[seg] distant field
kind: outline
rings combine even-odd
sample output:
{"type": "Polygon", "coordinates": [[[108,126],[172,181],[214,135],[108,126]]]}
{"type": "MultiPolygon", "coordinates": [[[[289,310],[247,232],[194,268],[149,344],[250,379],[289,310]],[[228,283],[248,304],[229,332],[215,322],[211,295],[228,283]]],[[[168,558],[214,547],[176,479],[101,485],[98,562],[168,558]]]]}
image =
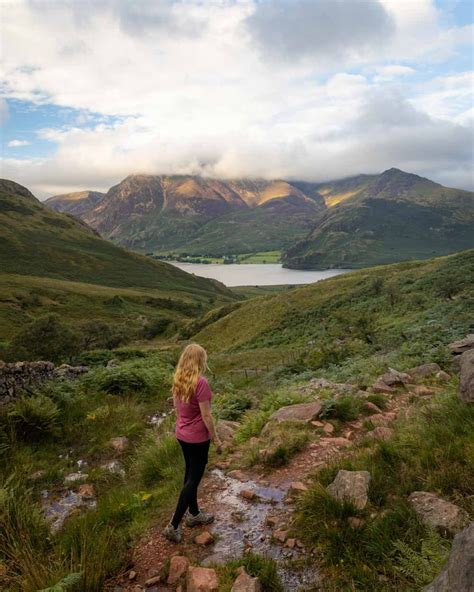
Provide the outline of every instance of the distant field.
{"type": "MultiPolygon", "coordinates": [[[[229,289],[236,294],[237,294],[246,298],[253,298],[253,297],[278,293],[293,289],[296,287],[292,285],[271,285],[269,286],[240,286],[230,287],[229,289]]],[[[301,288],[301,285],[297,286],[301,288]]]]}
{"type": "Polygon", "coordinates": [[[281,256],[281,251],[277,250],[273,251],[267,251],[230,255],[226,257],[215,257],[203,255],[193,255],[187,256],[169,253],[161,254],[157,253],[156,257],[160,259],[173,260],[188,263],[213,264],[223,264],[227,261],[228,262],[239,264],[275,264],[280,262],[281,256]]]}

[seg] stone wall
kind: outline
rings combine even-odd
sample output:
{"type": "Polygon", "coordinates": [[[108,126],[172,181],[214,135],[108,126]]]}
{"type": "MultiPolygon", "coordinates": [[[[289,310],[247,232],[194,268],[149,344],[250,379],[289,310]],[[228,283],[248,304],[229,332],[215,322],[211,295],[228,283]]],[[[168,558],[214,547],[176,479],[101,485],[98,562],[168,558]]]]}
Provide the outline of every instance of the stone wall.
{"type": "Polygon", "coordinates": [[[47,380],[58,378],[74,378],[88,371],[88,367],[84,366],[75,367],[64,364],[56,368],[52,362],[43,361],[6,363],[0,361],[0,402],[7,402],[26,389],[34,387],[39,385],[47,380]]]}

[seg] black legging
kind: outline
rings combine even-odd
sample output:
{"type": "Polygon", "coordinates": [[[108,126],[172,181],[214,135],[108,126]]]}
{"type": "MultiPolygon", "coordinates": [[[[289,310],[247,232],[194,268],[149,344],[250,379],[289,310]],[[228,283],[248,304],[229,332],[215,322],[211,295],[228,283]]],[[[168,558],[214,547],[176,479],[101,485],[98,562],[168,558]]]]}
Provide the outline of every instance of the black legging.
{"type": "Polygon", "coordinates": [[[199,512],[197,501],[197,493],[198,487],[204,473],[205,467],[208,461],[208,453],[210,444],[210,440],[200,443],[189,443],[179,440],[178,441],[181,446],[185,462],[185,469],[184,484],[180,494],[175,512],[171,523],[175,529],[178,527],[188,507],[191,515],[197,515],[199,512]]]}

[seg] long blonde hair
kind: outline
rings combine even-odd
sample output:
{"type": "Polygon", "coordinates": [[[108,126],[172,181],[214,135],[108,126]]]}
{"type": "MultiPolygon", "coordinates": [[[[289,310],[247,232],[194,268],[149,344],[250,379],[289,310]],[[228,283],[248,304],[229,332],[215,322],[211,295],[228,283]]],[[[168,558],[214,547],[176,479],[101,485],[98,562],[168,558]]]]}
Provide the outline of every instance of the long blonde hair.
{"type": "Polygon", "coordinates": [[[193,343],[188,345],[182,352],[174,373],[172,391],[173,397],[177,398],[186,403],[189,402],[195,390],[199,375],[203,373],[207,366],[207,354],[204,348],[197,344],[193,343]]]}

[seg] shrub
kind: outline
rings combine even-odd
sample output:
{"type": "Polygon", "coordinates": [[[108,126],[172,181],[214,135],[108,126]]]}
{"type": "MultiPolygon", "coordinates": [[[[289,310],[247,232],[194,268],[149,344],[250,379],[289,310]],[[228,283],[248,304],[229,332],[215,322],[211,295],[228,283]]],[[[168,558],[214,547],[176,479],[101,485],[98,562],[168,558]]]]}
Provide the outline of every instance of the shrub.
{"type": "Polygon", "coordinates": [[[24,327],[15,337],[9,346],[10,356],[16,359],[25,359],[32,360],[43,359],[55,362],[69,361],[81,351],[81,345],[79,335],[68,325],[63,322],[58,315],[51,314],[38,318],[24,327]]]}
{"type": "Polygon", "coordinates": [[[163,334],[171,323],[171,319],[164,317],[157,317],[159,318],[152,319],[147,322],[143,328],[142,332],[142,336],[146,339],[152,339],[159,335],[163,334]]]}
{"type": "Polygon", "coordinates": [[[262,592],[285,592],[280,578],[278,574],[278,570],[276,562],[272,558],[253,553],[249,553],[240,558],[229,560],[225,564],[216,566],[220,577],[220,588],[221,592],[230,592],[232,585],[236,578],[238,568],[242,566],[245,567],[246,572],[253,577],[258,577],[261,583],[262,588],[262,592]]]}
{"type": "Polygon", "coordinates": [[[326,419],[338,419],[341,421],[355,421],[360,414],[363,408],[363,401],[359,398],[352,396],[341,396],[341,397],[330,399],[323,402],[323,407],[319,417],[326,419]]]}
{"type": "Polygon", "coordinates": [[[152,441],[147,441],[138,449],[135,465],[135,469],[140,479],[144,486],[149,487],[155,485],[159,482],[164,480],[172,481],[177,478],[182,479],[183,463],[182,454],[179,444],[174,436],[170,435],[166,435],[160,438],[158,442],[152,441]]]}
{"type": "Polygon", "coordinates": [[[222,419],[235,421],[240,419],[243,413],[251,407],[252,403],[251,398],[242,393],[233,393],[216,397],[216,408],[218,417],[222,419]]]}
{"type": "Polygon", "coordinates": [[[371,393],[367,395],[366,400],[367,401],[372,403],[382,410],[386,409],[387,405],[387,398],[385,395],[378,393],[371,393]]]}
{"type": "Polygon", "coordinates": [[[49,398],[43,395],[36,395],[34,396],[23,396],[14,403],[13,408],[9,411],[8,416],[13,425],[16,432],[22,439],[29,440],[33,440],[41,437],[45,437],[56,433],[58,427],[57,422],[59,414],[59,410],[56,404],[49,398]]]}

